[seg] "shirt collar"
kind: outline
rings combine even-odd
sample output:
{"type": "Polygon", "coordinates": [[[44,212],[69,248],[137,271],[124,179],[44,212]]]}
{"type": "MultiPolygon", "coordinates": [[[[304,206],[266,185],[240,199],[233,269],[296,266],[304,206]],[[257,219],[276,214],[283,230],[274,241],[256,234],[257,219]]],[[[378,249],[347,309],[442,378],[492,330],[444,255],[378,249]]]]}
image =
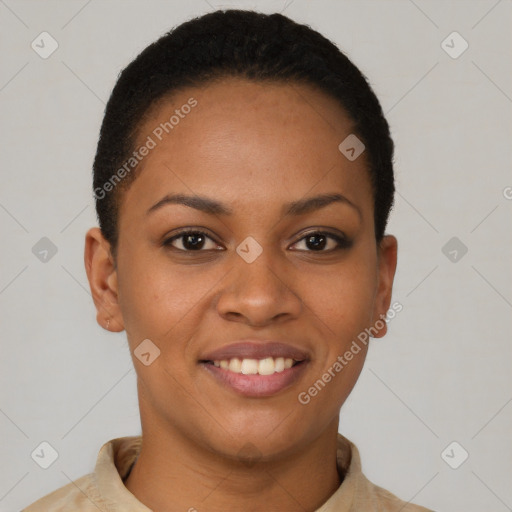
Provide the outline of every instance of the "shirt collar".
{"type": "MultiPolygon", "coordinates": [[[[98,455],[94,473],[94,479],[102,498],[116,510],[129,510],[133,512],[153,512],[144,505],[125,487],[123,480],[127,475],[139,454],[142,443],[142,436],[130,436],[112,439],[102,446],[98,455]]],[[[342,435],[338,433],[337,444],[337,465],[339,474],[343,477],[343,481],[334,494],[315,512],[342,512],[349,511],[354,500],[359,485],[364,478],[361,472],[361,464],[358,449],[354,444],[342,435]]]]}

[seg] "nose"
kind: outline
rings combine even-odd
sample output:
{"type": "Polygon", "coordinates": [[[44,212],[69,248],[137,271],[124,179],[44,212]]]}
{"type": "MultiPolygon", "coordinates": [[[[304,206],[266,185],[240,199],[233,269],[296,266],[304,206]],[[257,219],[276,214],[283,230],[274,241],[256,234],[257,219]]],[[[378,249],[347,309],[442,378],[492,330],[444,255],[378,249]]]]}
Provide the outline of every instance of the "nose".
{"type": "Polygon", "coordinates": [[[284,322],[299,316],[303,307],[302,301],[294,289],[292,272],[293,266],[286,270],[286,262],[277,262],[276,257],[271,256],[271,250],[265,250],[255,261],[248,263],[237,254],[233,254],[233,266],[227,277],[217,302],[218,313],[226,320],[242,322],[255,327],[262,327],[277,322],[284,322]]]}

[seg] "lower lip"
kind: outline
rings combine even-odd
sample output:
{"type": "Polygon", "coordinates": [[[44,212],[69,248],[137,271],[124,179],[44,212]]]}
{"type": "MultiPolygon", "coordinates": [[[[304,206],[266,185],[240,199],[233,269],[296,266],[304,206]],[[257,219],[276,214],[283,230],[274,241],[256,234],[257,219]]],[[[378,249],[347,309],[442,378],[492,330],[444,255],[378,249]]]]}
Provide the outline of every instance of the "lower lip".
{"type": "Polygon", "coordinates": [[[276,394],[290,387],[299,379],[306,369],[307,361],[304,361],[288,369],[269,375],[261,375],[257,374],[251,375],[238,374],[221,368],[208,363],[200,363],[212,376],[222,384],[247,397],[268,397],[276,394]]]}

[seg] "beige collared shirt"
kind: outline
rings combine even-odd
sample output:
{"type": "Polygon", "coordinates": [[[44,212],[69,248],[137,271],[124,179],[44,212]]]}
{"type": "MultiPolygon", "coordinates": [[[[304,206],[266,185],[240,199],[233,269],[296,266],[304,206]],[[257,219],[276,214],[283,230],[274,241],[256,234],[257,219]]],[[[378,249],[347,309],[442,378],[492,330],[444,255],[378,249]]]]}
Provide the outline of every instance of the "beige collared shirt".
{"type": "MultiPolygon", "coordinates": [[[[124,485],[123,481],[137,457],[141,447],[142,436],[132,436],[114,439],[104,444],[99,451],[94,472],[84,476],[45,496],[26,508],[21,512],[151,512],[151,510],[135,498],[124,485]]],[[[337,460],[339,472],[345,475],[343,482],[335,492],[316,512],[367,512],[371,511],[388,512],[433,512],[426,508],[404,502],[389,492],[371,483],[362,473],[359,453],[357,447],[340,433],[338,437],[337,460]]]]}

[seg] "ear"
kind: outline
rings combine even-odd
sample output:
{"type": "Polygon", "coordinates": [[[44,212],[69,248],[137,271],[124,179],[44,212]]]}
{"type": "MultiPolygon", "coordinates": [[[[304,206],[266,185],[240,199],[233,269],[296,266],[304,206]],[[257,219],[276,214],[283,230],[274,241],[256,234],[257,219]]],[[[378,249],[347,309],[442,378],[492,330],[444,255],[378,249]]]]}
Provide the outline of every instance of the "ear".
{"type": "Polygon", "coordinates": [[[119,332],[125,330],[118,299],[118,292],[117,273],[109,242],[104,238],[100,228],[94,227],[87,231],[85,240],[84,261],[86,271],[94,303],[97,311],[97,321],[100,326],[110,331],[119,332]]]}
{"type": "Polygon", "coordinates": [[[378,282],[374,305],[372,324],[376,332],[373,337],[378,338],[383,337],[387,331],[387,325],[385,321],[385,317],[389,309],[392,295],[392,289],[397,263],[397,239],[391,235],[385,235],[382,239],[378,247],[378,282]],[[375,326],[385,324],[380,328],[375,326]]]}

